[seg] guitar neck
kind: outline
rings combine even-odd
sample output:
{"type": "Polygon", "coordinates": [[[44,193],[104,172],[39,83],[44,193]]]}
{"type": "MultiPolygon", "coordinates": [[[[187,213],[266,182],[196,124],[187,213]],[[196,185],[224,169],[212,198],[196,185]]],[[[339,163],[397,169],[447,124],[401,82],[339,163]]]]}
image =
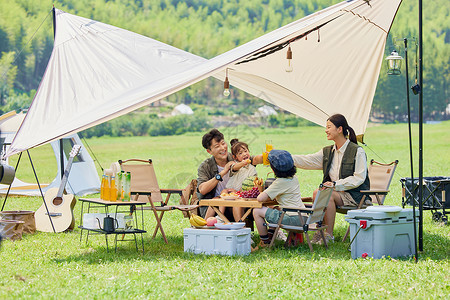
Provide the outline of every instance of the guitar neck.
{"type": "Polygon", "coordinates": [[[61,178],[61,183],[56,197],[61,198],[63,194],[64,190],[68,180],[68,178],[73,161],[75,156],[78,152],[79,150],[79,146],[75,144],[74,148],[73,148],[69,158],[68,163],[64,171],[64,174],[62,180],[61,178]]]}

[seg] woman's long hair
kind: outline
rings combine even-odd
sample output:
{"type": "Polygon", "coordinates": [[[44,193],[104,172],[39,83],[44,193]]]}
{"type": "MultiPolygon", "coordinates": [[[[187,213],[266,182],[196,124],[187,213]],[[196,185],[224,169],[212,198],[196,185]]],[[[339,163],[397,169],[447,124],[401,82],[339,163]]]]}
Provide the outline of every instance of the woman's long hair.
{"type": "Polygon", "coordinates": [[[326,120],[332,122],[336,127],[337,128],[342,127],[343,129],[343,134],[344,136],[349,138],[350,141],[356,144],[357,144],[357,140],[356,135],[353,129],[349,126],[345,117],[341,114],[335,114],[331,116],[326,120]]]}

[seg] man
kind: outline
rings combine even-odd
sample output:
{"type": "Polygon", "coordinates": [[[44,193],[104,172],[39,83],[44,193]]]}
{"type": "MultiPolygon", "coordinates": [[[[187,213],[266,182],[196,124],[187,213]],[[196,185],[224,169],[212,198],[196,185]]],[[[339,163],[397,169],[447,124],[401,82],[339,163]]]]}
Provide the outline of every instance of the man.
{"type": "MultiPolygon", "coordinates": [[[[225,188],[229,178],[229,171],[231,166],[234,162],[231,153],[228,152],[227,144],[224,139],[224,135],[216,129],[214,129],[204,135],[202,139],[202,145],[211,156],[211,157],[201,163],[198,169],[198,178],[197,193],[199,200],[204,199],[211,199],[220,196],[221,193],[225,188]]],[[[204,207],[200,207],[200,215],[206,219],[215,215],[212,208],[204,207]]],[[[224,212],[224,207],[220,207],[220,211],[224,212]]]]}

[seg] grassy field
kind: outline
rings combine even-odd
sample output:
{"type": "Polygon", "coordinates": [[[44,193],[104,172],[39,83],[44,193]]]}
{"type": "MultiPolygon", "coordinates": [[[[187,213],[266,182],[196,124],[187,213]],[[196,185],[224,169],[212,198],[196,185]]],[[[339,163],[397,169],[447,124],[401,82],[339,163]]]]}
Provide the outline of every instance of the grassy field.
{"type": "MultiPolygon", "coordinates": [[[[189,227],[189,222],[178,212],[166,213],[163,223],[170,244],[166,245],[160,235],[152,241],[150,232],[144,235],[145,254],[137,253],[132,242],[120,243],[117,253],[106,253],[104,238],[92,235],[88,244],[80,242],[78,229],[68,233],[39,233],[24,236],[21,241],[4,242],[1,249],[0,299],[31,298],[150,298],[264,298],[288,299],[295,298],[345,298],[450,299],[450,227],[432,221],[430,211],[424,211],[424,249],[417,264],[411,259],[352,259],[347,249],[349,243],[336,242],[327,250],[317,245],[313,254],[306,245],[287,250],[280,245],[272,250],[262,250],[245,257],[235,257],[195,255],[183,252],[183,228],[189,227]]],[[[183,188],[196,174],[197,165],[208,156],[201,146],[201,133],[180,136],[158,137],[99,138],[87,141],[103,167],[107,168],[112,161],[129,158],[153,158],[160,187],[183,188]]],[[[371,126],[366,130],[365,149],[369,159],[388,162],[396,159],[400,161],[386,201],[388,205],[401,205],[401,185],[398,179],[410,176],[407,126],[403,124],[371,126]]],[[[258,129],[239,127],[223,129],[227,141],[236,137],[249,143],[251,152],[256,154],[262,151],[266,139],[272,139],[275,148],[287,150],[294,154],[305,154],[314,152],[328,144],[322,127],[310,127],[279,129],[258,129]]],[[[450,157],[448,153],[450,146],[449,121],[438,124],[424,126],[424,176],[449,176],[450,157]]],[[[49,182],[57,171],[49,145],[30,151],[41,182],[49,182]]],[[[321,181],[321,171],[298,170],[298,175],[303,196],[309,196],[321,181]]],[[[9,198],[4,210],[36,210],[42,203],[41,198],[9,198]]],[[[16,175],[23,180],[33,182],[33,175],[29,169],[27,159],[23,159],[16,175]]],[[[335,231],[337,241],[343,236],[347,227],[343,215],[338,215],[335,231]]],[[[146,229],[153,231],[155,222],[149,211],[145,214],[146,229]]],[[[265,178],[269,169],[258,165],[257,172],[265,178]]],[[[79,226],[80,205],[76,204],[74,213],[79,226]]],[[[415,134],[414,144],[416,150],[418,138],[415,134]]],[[[413,158],[417,166],[417,149],[413,158]]],[[[412,129],[417,132],[417,124],[412,129]]]]}

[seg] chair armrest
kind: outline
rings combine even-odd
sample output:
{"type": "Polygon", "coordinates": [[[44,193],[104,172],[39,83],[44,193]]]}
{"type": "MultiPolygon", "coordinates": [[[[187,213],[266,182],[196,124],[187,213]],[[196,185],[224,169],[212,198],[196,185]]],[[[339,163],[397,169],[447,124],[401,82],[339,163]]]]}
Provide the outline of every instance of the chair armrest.
{"type": "Polygon", "coordinates": [[[313,202],[313,198],[311,197],[303,197],[301,198],[302,202],[313,202]]]}
{"type": "Polygon", "coordinates": [[[181,195],[183,191],[182,189],[160,189],[161,193],[176,193],[181,195]]]}
{"type": "Polygon", "coordinates": [[[389,193],[389,190],[361,190],[360,193],[368,195],[382,194],[386,194],[389,193]]]}

